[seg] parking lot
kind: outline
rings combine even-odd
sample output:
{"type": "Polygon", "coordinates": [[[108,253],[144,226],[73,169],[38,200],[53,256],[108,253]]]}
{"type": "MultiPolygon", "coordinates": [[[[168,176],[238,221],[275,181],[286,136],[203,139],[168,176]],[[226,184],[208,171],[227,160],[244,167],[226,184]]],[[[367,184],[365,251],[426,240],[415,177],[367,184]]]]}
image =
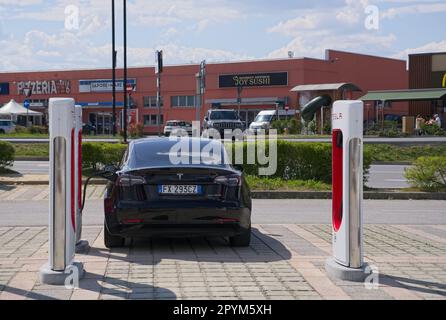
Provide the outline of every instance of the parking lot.
{"type": "Polygon", "coordinates": [[[75,256],[77,260],[83,262],[87,273],[77,289],[43,285],[38,280],[38,269],[48,260],[47,197],[46,188],[30,186],[1,191],[0,226],[0,299],[221,299],[446,299],[446,226],[442,201],[429,202],[429,210],[423,210],[427,202],[398,202],[386,201],[366,202],[365,257],[379,275],[378,284],[375,277],[370,278],[368,284],[329,280],[324,269],[324,262],[331,254],[331,232],[329,224],[329,201],[289,200],[283,202],[255,201],[253,216],[254,225],[252,245],[248,248],[232,248],[224,238],[194,239],[138,239],[123,248],[109,250],[104,247],[100,197],[103,189],[99,187],[90,189],[87,212],[91,215],[83,229],[83,238],[89,241],[91,248],[87,254],[75,256]],[[18,225],[10,224],[13,214],[22,223],[18,225]],[[385,215],[389,216],[392,224],[385,223],[385,215]],[[404,219],[405,208],[409,220],[404,219]],[[401,210],[392,210],[399,205],[401,210]]]}

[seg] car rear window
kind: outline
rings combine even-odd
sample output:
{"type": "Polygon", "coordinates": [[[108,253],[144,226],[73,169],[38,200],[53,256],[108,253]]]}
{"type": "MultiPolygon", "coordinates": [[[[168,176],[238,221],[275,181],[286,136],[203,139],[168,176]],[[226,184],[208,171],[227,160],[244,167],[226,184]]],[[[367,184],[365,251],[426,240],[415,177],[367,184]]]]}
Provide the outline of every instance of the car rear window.
{"type": "Polygon", "coordinates": [[[130,170],[134,170],[153,167],[169,167],[176,166],[187,167],[202,166],[220,168],[230,168],[228,156],[222,143],[217,141],[197,139],[180,139],[162,139],[155,141],[146,140],[135,142],[131,148],[126,166],[130,170]]]}

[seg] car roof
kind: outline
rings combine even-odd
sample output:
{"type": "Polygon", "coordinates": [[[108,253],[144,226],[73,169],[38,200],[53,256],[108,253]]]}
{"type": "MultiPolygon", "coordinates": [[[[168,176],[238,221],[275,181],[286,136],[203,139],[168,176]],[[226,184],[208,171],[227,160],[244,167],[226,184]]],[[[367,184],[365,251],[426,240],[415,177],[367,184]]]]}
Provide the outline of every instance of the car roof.
{"type": "Polygon", "coordinates": [[[259,115],[273,115],[277,112],[274,110],[266,110],[259,112],[259,115]]]}

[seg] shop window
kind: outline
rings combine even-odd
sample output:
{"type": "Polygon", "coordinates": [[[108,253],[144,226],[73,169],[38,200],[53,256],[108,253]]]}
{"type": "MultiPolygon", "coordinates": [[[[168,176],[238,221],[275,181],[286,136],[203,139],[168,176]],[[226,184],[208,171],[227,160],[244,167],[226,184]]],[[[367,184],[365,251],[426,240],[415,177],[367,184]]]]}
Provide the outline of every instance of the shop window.
{"type": "Polygon", "coordinates": [[[195,101],[196,97],[194,96],[172,96],[171,99],[171,105],[172,107],[183,108],[191,108],[195,107],[195,101]]]}
{"type": "MultiPolygon", "coordinates": [[[[143,100],[144,108],[156,108],[157,106],[157,97],[155,96],[146,96],[142,98],[144,99],[143,100]]],[[[162,108],[164,104],[162,96],[161,99],[160,104],[162,108]]]]}
{"type": "Polygon", "coordinates": [[[144,115],[144,125],[147,126],[156,126],[159,124],[163,124],[164,122],[163,115],[160,115],[160,120],[158,123],[158,116],[157,114],[154,114],[150,115],[144,115]]]}

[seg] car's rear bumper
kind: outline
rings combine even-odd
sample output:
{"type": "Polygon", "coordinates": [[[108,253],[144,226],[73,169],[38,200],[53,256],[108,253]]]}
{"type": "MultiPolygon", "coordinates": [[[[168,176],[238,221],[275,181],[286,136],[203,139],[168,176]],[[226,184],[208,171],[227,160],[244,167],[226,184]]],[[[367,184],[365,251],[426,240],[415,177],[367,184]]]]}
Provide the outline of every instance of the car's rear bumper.
{"type": "Polygon", "coordinates": [[[105,215],[106,226],[111,234],[126,237],[153,237],[151,236],[178,237],[211,236],[232,236],[240,234],[249,229],[251,224],[251,212],[249,208],[215,208],[206,207],[202,208],[167,208],[121,209],[116,210],[116,212],[105,215]]]}

